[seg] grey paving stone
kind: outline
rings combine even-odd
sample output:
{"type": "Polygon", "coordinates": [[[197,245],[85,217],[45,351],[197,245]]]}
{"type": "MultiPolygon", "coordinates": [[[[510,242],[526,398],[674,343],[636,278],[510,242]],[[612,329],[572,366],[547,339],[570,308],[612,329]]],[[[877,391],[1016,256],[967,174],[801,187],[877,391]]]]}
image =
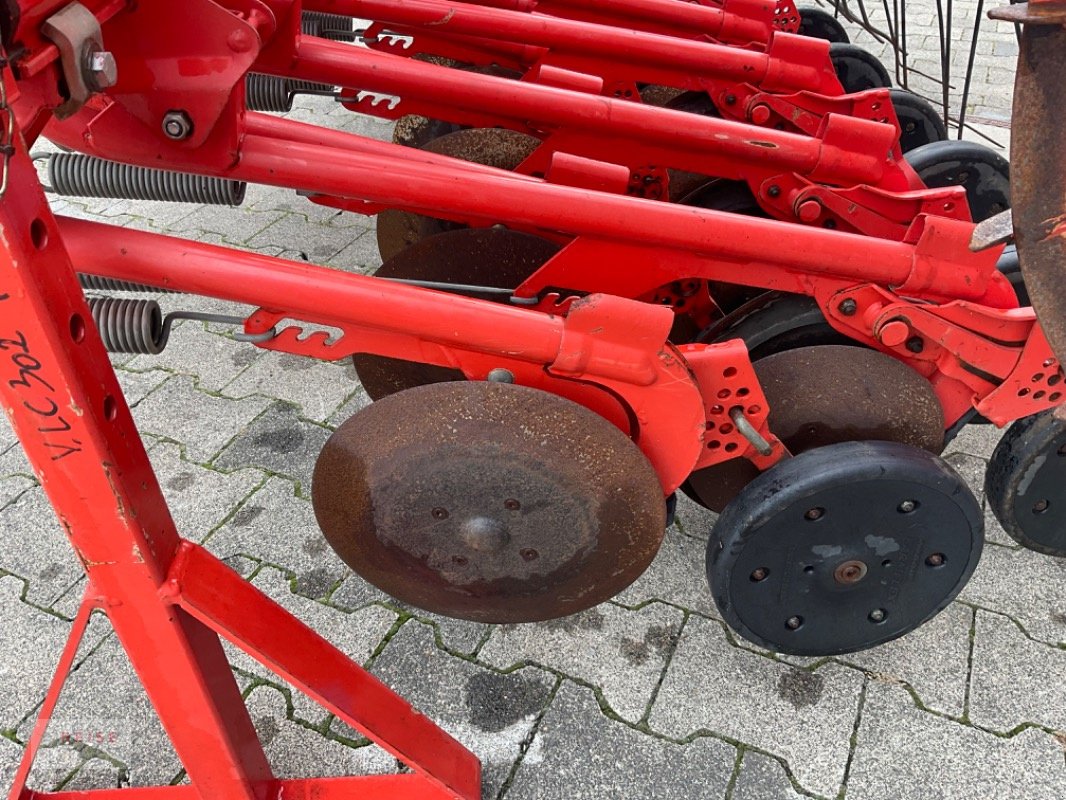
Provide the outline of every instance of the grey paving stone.
{"type": "Polygon", "coordinates": [[[167,371],[196,378],[199,389],[211,392],[218,392],[261,356],[262,352],[250,344],[239,342],[225,336],[207,331],[202,322],[186,321],[175,327],[169,346],[159,355],[140,355],[125,365],[127,369],[139,371],[167,371]]]}
{"type": "Polygon", "coordinates": [[[0,577],[0,649],[4,659],[0,663],[0,732],[13,730],[43,697],[70,629],[69,624],[20,600],[25,584],[14,576],[0,577]]]}
{"type": "Polygon", "coordinates": [[[958,599],[1013,617],[1033,637],[1053,644],[1066,643],[1066,560],[1053,558],[1024,549],[1015,550],[996,546],[986,548],[976,571],[958,599]]]}
{"type": "MultiPolygon", "coordinates": [[[[416,621],[408,621],[390,641],[373,666],[373,672],[420,711],[428,716],[475,753],[481,759],[483,770],[483,797],[494,797],[510,772],[537,717],[547,704],[554,679],[539,668],[527,667],[505,675],[448,655],[435,646],[432,628],[416,621]]],[[[351,735],[346,726],[340,725],[341,735],[351,735]]]]}
{"type": "Polygon", "coordinates": [[[365,231],[360,227],[343,227],[315,224],[301,214],[289,214],[263,229],[246,241],[250,246],[257,247],[265,245],[279,246],[287,249],[292,247],[294,242],[306,243],[299,249],[310,262],[318,264],[324,263],[347,247],[365,231]]]}
{"type": "Polygon", "coordinates": [[[811,673],[731,646],[720,623],[694,616],[687,622],[648,721],[652,730],[679,739],[701,730],[724,735],[785,758],[802,786],[811,791],[834,796],[842,784],[863,681],[862,673],[831,663],[811,673]]]}
{"type": "Polygon", "coordinates": [[[116,376],[128,405],[132,408],[140,402],[149,394],[165,382],[168,376],[164,373],[157,372],[153,373],[146,373],[132,372],[121,368],[116,370],[116,376]]]}
{"type": "Polygon", "coordinates": [[[112,761],[101,758],[90,758],[81,762],[75,771],[63,785],[63,791],[79,791],[97,788],[122,788],[125,782],[127,772],[125,768],[118,765],[112,761]]]}
{"type": "Polygon", "coordinates": [[[6,413],[0,416],[0,453],[4,452],[10,447],[18,443],[18,440],[6,413]]]}
{"type": "Polygon", "coordinates": [[[402,602],[381,591],[355,573],[347,575],[342,584],[329,596],[329,604],[347,611],[357,610],[372,603],[385,603],[434,626],[442,644],[445,648],[461,655],[473,655],[485,635],[494,626],[434,614],[402,602]]]}
{"type": "Polygon", "coordinates": [[[284,695],[269,687],[261,686],[252,690],[247,699],[247,705],[265,752],[277,776],[284,778],[300,778],[393,773],[397,771],[396,759],[375,745],[352,747],[312,731],[287,717],[287,709],[284,695]]]}
{"type": "Polygon", "coordinates": [[[9,476],[18,474],[28,478],[34,479],[33,470],[27,459],[20,443],[16,441],[0,454],[0,475],[9,476]]]}
{"type": "Polygon", "coordinates": [[[516,774],[513,788],[505,794],[508,800],[547,800],[551,798],[586,800],[615,797],[660,798],[723,797],[736,761],[736,748],[719,740],[702,737],[684,746],[646,735],[602,715],[592,691],[565,681],[548,710],[516,774]]]}
{"type": "Polygon", "coordinates": [[[238,214],[220,213],[218,208],[204,206],[177,220],[167,226],[167,231],[173,233],[195,234],[210,233],[219,236],[228,243],[239,244],[245,243],[263,229],[285,216],[283,213],[268,211],[249,211],[238,214]]]}
{"type": "Polygon", "coordinates": [[[872,800],[895,800],[902,797],[959,798],[1050,800],[1062,797],[1066,779],[1062,745],[1053,736],[1031,728],[1007,740],[916,709],[908,692],[899,687],[872,682],[868,688],[848,783],[848,796],[872,800]]]}
{"type": "MultiPolygon", "coordinates": [[[[378,606],[372,606],[354,613],[346,613],[293,593],[287,578],[277,569],[265,568],[254,578],[254,584],[270,598],[277,602],[359,664],[365,664],[397,620],[396,614],[378,606]]],[[[233,647],[227,647],[232,665],[248,673],[290,688],[293,706],[297,717],[315,725],[322,723],[329,713],[317,703],[249,656],[233,647]]]]}
{"type": "Polygon", "coordinates": [[[208,548],[222,559],[236,555],[250,555],[262,561],[283,567],[295,573],[299,592],[313,598],[323,597],[348,574],[348,569],[328,545],[317,525],[310,502],[296,496],[293,483],[280,478],[270,478],[207,542],[208,548]]]}
{"type": "Polygon", "coordinates": [[[38,750],[27,781],[28,786],[48,790],[55,790],[61,788],[66,788],[67,784],[83,765],[84,761],[79,749],[66,746],[45,746],[38,750]]]}
{"type": "Polygon", "coordinates": [[[990,424],[972,424],[964,427],[959,433],[945,448],[945,454],[958,453],[965,453],[985,460],[989,459],[1003,434],[1004,430],[990,424]]]}
{"type": "Polygon", "coordinates": [[[0,528],[4,533],[4,546],[0,551],[0,567],[28,580],[28,598],[37,605],[48,606],[83,574],[75,554],[42,490],[36,486],[30,488],[11,504],[0,510],[0,528]]]}
{"type": "Polygon", "coordinates": [[[235,436],[267,407],[270,401],[264,398],[252,397],[236,402],[208,395],[196,389],[191,378],[178,376],[170,379],[132,410],[139,430],[182,443],[189,459],[206,464],[235,436]]]}
{"type": "Polygon", "coordinates": [[[265,476],[256,470],[242,469],[228,474],[209,469],[182,459],[179,445],[163,442],[152,448],[150,458],[163,493],[179,531],[187,538],[201,540],[227,517],[237,505],[265,480],[265,476]]]}
{"type": "Polygon", "coordinates": [[[755,751],[747,750],[743,754],[739,773],[732,796],[732,800],[801,800],[804,796],[796,792],[780,762],[755,751]]]}
{"type": "Polygon", "coordinates": [[[675,526],[683,533],[691,537],[706,541],[710,534],[718,518],[718,514],[700,505],[678,490],[675,518],[675,526]]]}
{"type": "Polygon", "coordinates": [[[5,791],[10,787],[22,756],[23,747],[10,739],[0,736],[0,787],[4,787],[5,791]]]}
{"type": "Polygon", "coordinates": [[[839,657],[840,660],[874,673],[885,680],[902,680],[913,688],[927,708],[961,718],[964,711],[973,610],[955,602],[933,619],[904,637],[872,649],[839,657]]]}
{"type": "Polygon", "coordinates": [[[1066,651],[1030,640],[1015,623],[1003,616],[977,611],[977,617],[970,699],[970,718],[974,724],[1005,733],[1024,723],[1033,723],[1066,732],[1066,651]]]}
{"type": "Polygon", "coordinates": [[[718,618],[719,616],[709,589],[705,565],[706,542],[684,534],[675,525],[666,531],[661,548],[647,571],[630,586],[614,598],[619,603],[632,606],[655,600],[676,604],[684,608],[718,618]]]}
{"type": "Polygon", "coordinates": [[[506,669],[520,663],[531,661],[563,672],[600,688],[606,701],[623,719],[636,722],[644,715],[681,630],[683,612],[662,604],[650,604],[635,612],[607,603],[572,616],[534,624],[497,626],[479,654],[479,659],[493,666],[506,669]]]}
{"type": "Polygon", "coordinates": [[[213,462],[217,469],[230,470],[252,467],[290,477],[299,483],[302,494],[309,496],[315,463],[330,434],[328,430],[301,418],[296,407],[277,400],[263,414],[253,421],[233,439],[213,462]]]}
{"type": "Polygon", "coordinates": [[[331,416],[353,391],[354,385],[343,365],[294,355],[272,353],[259,359],[224,387],[223,392],[226,396],[240,398],[254,393],[287,401],[299,406],[303,417],[322,423],[331,416]]]}
{"type": "Polygon", "coordinates": [[[381,264],[381,259],[377,244],[375,232],[367,231],[327,261],[328,265],[345,271],[371,275],[381,264]]]}
{"type": "Polygon", "coordinates": [[[984,478],[987,468],[987,460],[966,453],[957,452],[948,454],[944,458],[966,482],[980,502],[983,495],[984,478]]]}
{"type": "Polygon", "coordinates": [[[326,420],[326,424],[333,428],[338,427],[360,410],[370,405],[371,401],[362,386],[358,384],[354,369],[349,362],[345,366],[345,376],[352,381],[353,391],[339,408],[326,420]]]}
{"type": "Polygon", "coordinates": [[[79,669],[71,674],[50,725],[47,741],[60,747],[77,747],[79,741],[86,742],[121,762],[128,768],[130,785],[143,786],[169,782],[181,768],[151,704],[124,651],[113,635],[83,661],[79,669]]]}
{"type": "Polygon", "coordinates": [[[0,508],[3,508],[22,494],[28,489],[35,485],[35,481],[22,475],[11,475],[9,476],[0,478],[0,508]]]}

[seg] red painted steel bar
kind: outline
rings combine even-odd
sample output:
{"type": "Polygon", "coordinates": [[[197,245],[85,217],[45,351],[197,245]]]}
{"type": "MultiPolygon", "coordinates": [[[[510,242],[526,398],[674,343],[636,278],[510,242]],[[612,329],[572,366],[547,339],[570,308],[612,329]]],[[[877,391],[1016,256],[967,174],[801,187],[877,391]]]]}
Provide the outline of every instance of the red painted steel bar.
{"type": "MultiPolygon", "coordinates": [[[[694,69],[698,75],[708,68],[707,61],[722,56],[715,45],[665,35],[537,14],[524,14],[487,7],[476,3],[426,0],[338,0],[332,3],[338,13],[356,17],[418,27],[441,34],[455,33],[501,39],[505,41],[617,59],[622,54],[627,61],[671,65],[666,59],[669,48],[676,48],[677,61],[672,65],[685,69],[694,69]]],[[[769,41],[769,27],[750,20],[748,35],[740,34],[743,43],[769,41]]],[[[727,17],[724,12],[700,6],[715,15],[717,24],[707,34],[721,39],[727,17]]],[[[811,52],[828,51],[828,46],[824,43],[810,47],[811,52]]]]}
{"type": "Polygon", "coordinates": [[[139,677],[147,687],[158,715],[192,781],[208,796],[262,800],[272,776],[218,639],[198,623],[161,602],[158,595],[179,541],[146,455],[39,186],[35,168],[20,144],[17,154],[4,160],[7,194],[0,206],[0,228],[4,233],[0,256],[0,400],[97,594],[112,600],[107,613],[139,677]]]}
{"type": "Polygon", "coordinates": [[[809,173],[821,168],[832,172],[839,183],[878,183],[888,168],[887,147],[870,147],[870,142],[883,142],[887,126],[864,120],[828,115],[825,138],[835,141],[837,127],[861,138],[848,149],[826,145],[821,139],[707,117],[505,79],[442,68],[435,65],[368,51],[354,52],[348,45],[307,37],[299,43],[294,61],[285,73],[303,80],[354,87],[372,92],[438,98],[454,107],[476,113],[484,109],[500,109],[499,114],[550,129],[559,128],[594,135],[639,142],[651,158],[660,157],[662,163],[684,167],[686,160],[680,153],[687,152],[714,163],[714,176],[739,178],[742,171],[735,162],[772,164],[772,170],[809,173]]]}
{"type": "MultiPolygon", "coordinates": [[[[390,797],[402,785],[411,798],[474,798],[480,795],[480,767],[471,753],[426,720],[409,732],[397,732],[393,719],[373,719],[374,712],[415,719],[409,706],[380,686],[339,696],[313,658],[330,652],[329,645],[205,552],[198,559],[201,571],[209,570],[212,590],[243,599],[241,611],[267,630],[250,642],[231,632],[229,637],[253,656],[274,664],[286,643],[269,630],[299,632],[303,649],[284,657],[286,676],[326,696],[340,715],[371,732],[384,731],[399,737],[382,745],[410,759],[416,774],[392,780],[352,778],[324,783],[313,780],[291,783],[276,780],[261,746],[217,634],[180,607],[182,589],[174,584],[180,539],[77,280],[59,228],[48,207],[23,138],[0,89],[0,272],[0,401],[88,577],[89,591],[74,630],[78,635],[92,606],[104,609],[188,775],[192,787],[123,790],[122,797],[159,797],[167,793],[206,800],[265,800],[282,797],[390,797]],[[369,691],[376,699],[370,708],[359,707],[369,691]]],[[[26,789],[20,782],[10,791],[12,800],[51,796],[26,789]]],[[[77,644],[72,638],[60,662],[60,674],[69,667],[77,644]]],[[[47,715],[61,688],[55,681],[44,706],[47,715]]],[[[100,792],[60,792],[59,797],[93,798],[100,792]]],[[[349,661],[343,668],[348,679],[362,671],[349,661]]]]}
{"type": "MultiPolygon", "coordinates": [[[[652,247],[658,246],[693,252],[723,261],[746,262],[889,285],[902,285],[915,268],[916,253],[913,245],[720,212],[533,182],[498,183],[496,176],[468,174],[459,163],[455,168],[404,165],[401,152],[395,162],[370,159],[358,154],[293,142],[280,146],[274,139],[249,135],[243,140],[239,165],[228,171],[213,171],[252,182],[292,186],[329,195],[362,198],[430,213],[437,210],[495,222],[505,204],[511,211],[507,216],[512,223],[652,247]],[[766,243],[788,240],[790,246],[769,249],[766,243]],[[321,170],[322,163],[332,164],[332,170],[321,170]],[[639,218],[639,230],[629,222],[639,218]]],[[[945,292],[958,286],[961,297],[976,299],[984,294],[960,268],[958,277],[944,275],[945,292]]]]}
{"type": "Polygon", "coordinates": [[[769,78],[775,90],[808,90],[837,95],[842,91],[829,59],[829,44],[825,41],[785,34],[775,34],[766,53],[609,26],[536,15],[523,14],[445,0],[359,0],[317,0],[309,7],[357,17],[418,26],[442,35],[452,32],[556,49],[631,65],[642,65],[686,72],[694,77],[758,84],[769,78]],[[802,59],[792,58],[798,52],[804,55],[802,59]]]}

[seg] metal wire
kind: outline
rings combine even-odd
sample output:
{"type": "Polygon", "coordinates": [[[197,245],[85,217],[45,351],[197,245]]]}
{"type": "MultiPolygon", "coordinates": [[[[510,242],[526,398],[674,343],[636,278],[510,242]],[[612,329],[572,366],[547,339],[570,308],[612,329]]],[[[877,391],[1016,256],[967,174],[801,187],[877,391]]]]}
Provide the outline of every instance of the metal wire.
{"type": "MultiPolygon", "coordinates": [[[[174,311],[164,317],[157,301],[144,299],[126,299],[111,297],[89,297],[88,302],[92,318],[99,332],[104,345],[109,352],[154,355],[161,353],[168,344],[174,323],[182,319],[229,324],[244,324],[243,317],[198,312],[174,311]]],[[[260,334],[234,333],[234,340],[253,343],[265,342],[276,337],[277,333],[273,327],[270,331],[260,334]]]]}
{"type": "MultiPolygon", "coordinates": [[[[47,156],[49,189],[58,195],[121,199],[182,202],[231,206],[238,206],[243,202],[247,187],[245,182],[129,165],[76,153],[55,153],[47,156]]],[[[34,154],[34,160],[42,160],[46,154],[34,154]]]]}

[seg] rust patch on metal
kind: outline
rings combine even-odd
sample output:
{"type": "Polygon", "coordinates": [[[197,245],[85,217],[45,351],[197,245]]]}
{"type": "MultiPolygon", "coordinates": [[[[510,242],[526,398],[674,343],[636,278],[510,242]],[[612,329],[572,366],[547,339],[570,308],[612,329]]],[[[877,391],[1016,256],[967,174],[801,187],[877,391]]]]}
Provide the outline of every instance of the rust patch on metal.
{"type": "Polygon", "coordinates": [[[1059,360],[1066,358],[1066,246],[1062,234],[1066,193],[1066,151],[1062,149],[1061,134],[1066,127],[1066,89],[1061,76],[1066,73],[1066,31],[1057,26],[1028,25],[1023,28],[1016,76],[1011,147],[1013,217],[1020,264],[1025,283],[1042,327],[1059,360]]]}
{"type": "Polygon", "coordinates": [[[574,614],[606,600],[630,584],[646,569],[662,543],[666,506],[656,474],[638,448],[615,427],[587,409],[553,395],[524,387],[482,382],[463,382],[421,387],[381,400],[356,414],[332,435],[315,466],[312,494],[316,517],[330,545],[359,575],[400,600],[448,616],[493,623],[532,622],[574,614]]]}

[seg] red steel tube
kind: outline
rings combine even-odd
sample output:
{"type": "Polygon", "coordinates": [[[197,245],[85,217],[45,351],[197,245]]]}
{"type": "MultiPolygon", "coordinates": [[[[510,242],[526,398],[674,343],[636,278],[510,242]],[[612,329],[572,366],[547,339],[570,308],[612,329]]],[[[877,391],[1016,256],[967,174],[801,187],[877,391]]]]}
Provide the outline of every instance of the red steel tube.
{"type": "Polygon", "coordinates": [[[506,351],[513,359],[550,364],[558,355],[563,332],[563,318],[528,311],[522,308],[423,289],[308,264],[284,261],[268,256],[175,239],[148,232],[128,230],[117,231],[110,225],[56,216],[68,252],[79,270],[90,272],[101,270],[111,276],[136,275],[139,282],[269,308],[277,307],[278,298],[285,298],[285,311],[315,319],[328,318],[347,325],[355,317],[361,326],[391,333],[408,334],[417,319],[417,336],[424,341],[493,354],[506,351]]]}
{"type": "MultiPolygon", "coordinates": [[[[781,71],[773,55],[723,45],[684,39],[640,31],[539,15],[525,14],[444,0],[318,0],[307,7],[398,25],[425,26],[427,31],[445,35],[452,33],[500,39],[590,56],[617,60],[622,54],[627,62],[685,71],[695,76],[740,82],[759,82],[768,74],[781,74],[781,81],[794,90],[818,89],[822,84],[822,73],[817,67],[788,64],[788,71],[781,71]]],[[[829,63],[828,44],[804,39],[802,45],[813,52],[816,48],[825,48],[825,64],[829,63]]]]}
{"type": "Polygon", "coordinates": [[[250,134],[244,138],[239,164],[223,175],[253,182],[295,187],[332,196],[353,197],[429,213],[437,211],[498,222],[501,208],[507,208],[510,223],[648,246],[661,246],[700,253],[721,260],[763,263],[775,267],[889,285],[901,285],[911,273],[915,257],[915,247],[903,243],[739,215],[529,181],[501,181],[494,176],[470,173],[460,161],[454,168],[407,163],[401,154],[391,161],[298,142],[280,143],[273,139],[250,134]]]}
{"type": "MultiPolygon", "coordinates": [[[[307,37],[298,44],[297,56],[287,74],[299,79],[358,88],[366,91],[442,99],[454,106],[473,112],[499,108],[508,116],[550,128],[557,126],[585,133],[637,140],[674,151],[685,150],[723,161],[764,162],[772,158],[773,168],[785,172],[809,173],[823,159],[822,142],[818,138],[755,127],[741,123],[589,95],[529,83],[447,69],[435,65],[370,51],[353,52],[351,46],[307,37]]],[[[839,181],[878,183],[885,170],[885,157],[856,153],[853,158],[833,160],[839,181]]],[[[735,170],[724,170],[722,177],[730,177],[735,170]]]]}

